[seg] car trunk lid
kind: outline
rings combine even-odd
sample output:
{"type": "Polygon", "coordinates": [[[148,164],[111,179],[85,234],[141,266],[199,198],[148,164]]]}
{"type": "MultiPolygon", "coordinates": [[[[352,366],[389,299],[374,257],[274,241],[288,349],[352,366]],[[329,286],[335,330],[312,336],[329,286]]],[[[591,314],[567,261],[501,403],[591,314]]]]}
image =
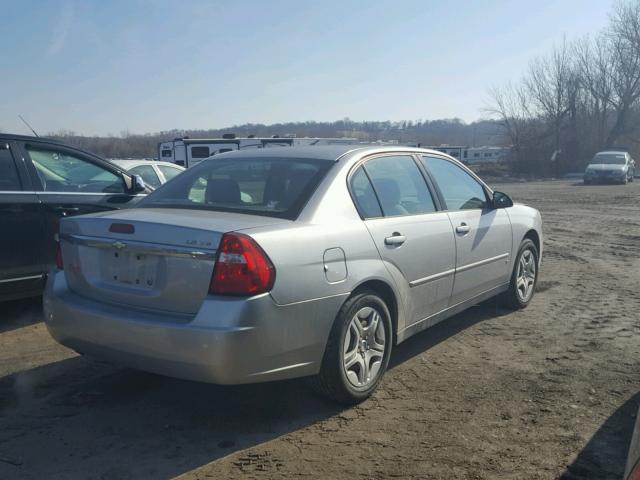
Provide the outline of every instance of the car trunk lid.
{"type": "Polygon", "coordinates": [[[64,263],[65,276],[71,290],[94,300],[145,309],[184,314],[195,314],[208,292],[217,249],[222,235],[226,232],[280,223],[288,221],[266,217],[197,210],[139,208],[130,210],[68,218],[61,222],[60,240],[64,263]]]}

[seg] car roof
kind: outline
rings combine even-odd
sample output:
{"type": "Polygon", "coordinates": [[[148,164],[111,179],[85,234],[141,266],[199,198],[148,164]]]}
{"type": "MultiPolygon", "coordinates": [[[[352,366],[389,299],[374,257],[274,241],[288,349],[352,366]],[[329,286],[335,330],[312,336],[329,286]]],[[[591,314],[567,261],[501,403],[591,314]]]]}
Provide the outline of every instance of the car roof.
{"type": "Polygon", "coordinates": [[[206,160],[213,160],[225,156],[223,158],[272,157],[299,158],[336,161],[348,154],[359,154],[361,155],[374,153],[397,152],[407,152],[428,153],[442,155],[442,152],[414,147],[380,145],[372,144],[353,144],[349,145],[327,145],[305,146],[277,147],[272,147],[256,149],[242,149],[215,155],[206,160]]]}
{"type": "Polygon", "coordinates": [[[28,141],[38,141],[57,144],[66,146],[66,144],[57,140],[46,137],[27,135],[22,135],[7,133],[0,133],[0,140],[11,141],[11,140],[28,141]]]}
{"type": "Polygon", "coordinates": [[[0,133],[0,141],[20,141],[34,143],[38,142],[41,143],[55,145],[65,148],[70,149],[103,161],[107,161],[104,158],[92,152],[83,149],[58,140],[46,137],[38,136],[21,135],[5,133],[0,133]]]}
{"type": "Polygon", "coordinates": [[[184,170],[184,167],[171,162],[151,160],[137,159],[108,159],[108,161],[117,165],[123,168],[132,168],[136,166],[143,165],[150,165],[169,166],[184,170]]]}
{"type": "Polygon", "coordinates": [[[600,151],[595,154],[595,155],[606,154],[628,154],[628,152],[627,151],[619,150],[607,150],[605,151],[600,151]]]}

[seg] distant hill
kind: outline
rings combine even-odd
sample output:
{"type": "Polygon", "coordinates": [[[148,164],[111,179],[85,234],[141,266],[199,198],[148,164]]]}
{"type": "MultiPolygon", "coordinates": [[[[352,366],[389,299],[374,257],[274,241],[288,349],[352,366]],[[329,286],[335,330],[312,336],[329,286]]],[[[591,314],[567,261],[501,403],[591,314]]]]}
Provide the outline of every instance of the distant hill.
{"type": "Polygon", "coordinates": [[[48,136],[108,158],[151,158],[157,156],[157,143],[179,137],[188,136],[192,138],[211,138],[220,137],[225,133],[234,133],[241,138],[252,134],[261,137],[292,135],[299,137],[353,137],[364,140],[398,140],[402,142],[414,141],[426,145],[504,145],[506,141],[502,134],[502,129],[493,122],[482,120],[468,124],[458,119],[402,121],[354,121],[345,119],[333,122],[317,122],[313,121],[280,123],[268,125],[260,124],[235,125],[228,128],[203,130],[173,130],[147,134],[130,134],[124,131],[120,136],[106,137],[92,137],[79,135],[68,131],[61,131],[48,134],[48,136]]]}

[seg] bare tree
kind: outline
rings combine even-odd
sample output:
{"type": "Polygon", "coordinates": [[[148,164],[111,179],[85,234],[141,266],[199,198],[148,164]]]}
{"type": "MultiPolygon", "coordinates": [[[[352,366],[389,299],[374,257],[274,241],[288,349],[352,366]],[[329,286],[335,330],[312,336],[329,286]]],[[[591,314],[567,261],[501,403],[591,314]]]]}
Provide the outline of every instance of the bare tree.
{"type": "Polygon", "coordinates": [[[525,88],[521,85],[516,86],[512,83],[508,83],[503,87],[492,87],[489,91],[489,95],[491,99],[491,104],[483,110],[490,116],[496,118],[495,123],[501,127],[505,133],[513,149],[514,160],[519,164],[521,169],[526,158],[524,149],[531,134],[531,114],[528,104],[529,104],[525,88]]]}
{"type": "Polygon", "coordinates": [[[640,131],[640,0],[624,0],[617,3],[612,12],[609,25],[604,31],[571,45],[565,40],[548,55],[534,59],[519,86],[489,90],[493,105],[489,111],[510,138],[514,138],[514,121],[517,117],[520,131],[535,132],[526,138],[518,134],[517,148],[528,151],[528,162],[538,165],[541,174],[545,157],[555,159],[556,173],[581,168],[589,157],[599,149],[614,147],[623,141],[638,152],[640,143],[635,138],[640,131]],[[508,101],[516,90],[525,91],[520,95],[530,101],[521,117],[516,114],[508,101]]]}
{"type": "MultiPolygon", "coordinates": [[[[549,126],[549,133],[553,139],[554,153],[553,158],[562,158],[557,155],[562,149],[562,131],[565,120],[571,113],[576,114],[579,85],[579,77],[572,54],[572,50],[564,39],[562,44],[554,49],[549,56],[535,59],[531,62],[528,74],[523,82],[526,87],[538,114],[546,120],[549,126]]],[[[561,165],[557,162],[557,168],[562,169],[561,165]]]]}
{"type": "Polygon", "coordinates": [[[617,3],[612,14],[609,28],[605,34],[610,44],[610,49],[613,65],[611,76],[613,94],[611,98],[611,103],[615,113],[615,120],[606,140],[606,144],[609,148],[616,143],[620,137],[631,132],[635,126],[630,123],[633,108],[638,106],[640,95],[640,0],[633,1],[617,3]]]}
{"type": "Polygon", "coordinates": [[[605,37],[599,36],[594,39],[586,38],[575,44],[576,58],[579,70],[581,86],[588,99],[587,104],[588,112],[593,118],[595,129],[595,147],[599,149],[605,146],[608,133],[607,123],[613,106],[613,76],[614,64],[610,41],[605,37]]]}

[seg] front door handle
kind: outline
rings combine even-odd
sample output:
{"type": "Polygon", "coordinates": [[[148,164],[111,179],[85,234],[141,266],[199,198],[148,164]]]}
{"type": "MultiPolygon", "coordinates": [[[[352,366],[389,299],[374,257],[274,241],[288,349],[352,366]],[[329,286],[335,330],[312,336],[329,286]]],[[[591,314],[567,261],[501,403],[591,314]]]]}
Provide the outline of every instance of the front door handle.
{"type": "Polygon", "coordinates": [[[399,246],[403,244],[406,240],[406,237],[402,235],[398,232],[394,232],[391,236],[385,238],[384,241],[385,245],[395,246],[399,246]]]}
{"type": "Polygon", "coordinates": [[[456,232],[460,234],[466,234],[470,231],[470,227],[465,223],[463,222],[458,226],[456,228],[456,232]]]}

